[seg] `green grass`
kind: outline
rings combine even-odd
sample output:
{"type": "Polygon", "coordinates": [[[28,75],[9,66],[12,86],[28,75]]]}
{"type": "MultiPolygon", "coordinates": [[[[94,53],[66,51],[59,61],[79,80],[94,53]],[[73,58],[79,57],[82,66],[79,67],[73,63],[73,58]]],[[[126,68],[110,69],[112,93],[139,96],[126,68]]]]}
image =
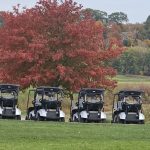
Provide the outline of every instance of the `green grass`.
{"type": "Polygon", "coordinates": [[[129,82],[134,83],[132,82],[142,83],[140,82],[145,83],[149,82],[150,84],[150,76],[146,76],[134,75],[117,75],[114,79],[118,81],[120,84],[120,82],[124,82],[129,83],[129,82]]]}
{"type": "Polygon", "coordinates": [[[11,121],[13,120],[8,121],[0,120],[0,150],[28,150],[26,149],[35,150],[132,150],[134,149],[139,150],[143,149],[145,150],[149,150],[150,144],[149,139],[150,141],[150,133],[149,135],[150,128],[150,124],[142,125],[134,125],[100,124],[89,124],[67,123],[41,122],[19,121],[11,121]]]}

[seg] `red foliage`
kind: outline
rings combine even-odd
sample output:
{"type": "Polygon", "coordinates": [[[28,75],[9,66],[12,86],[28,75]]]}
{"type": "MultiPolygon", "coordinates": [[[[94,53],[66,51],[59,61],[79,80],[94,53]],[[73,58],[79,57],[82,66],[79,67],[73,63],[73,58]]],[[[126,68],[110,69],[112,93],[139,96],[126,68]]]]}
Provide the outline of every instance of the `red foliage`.
{"type": "Polygon", "coordinates": [[[79,6],[71,0],[67,0],[60,4],[57,0],[51,1],[42,1],[39,1],[35,7],[30,9],[26,9],[22,12],[19,12],[17,7],[15,8],[13,13],[4,13],[5,23],[4,27],[0,29],[0,80],[4,82],[20,83],[24,89],[25,88],[31,85],[46,85],[57,86],[61,85],[69,90],[77,90],[83,87],[106,87],[110,88],[115,86],[115,82],[110,79],[116,74],[115,70],[104,65],[104,61],[117,57],[123,50],[118,41],[109,39],[106,46],[103,36],[103,27],[100,23],[96,22],[89,16],[81,11],[81,6],[79,6]]]}

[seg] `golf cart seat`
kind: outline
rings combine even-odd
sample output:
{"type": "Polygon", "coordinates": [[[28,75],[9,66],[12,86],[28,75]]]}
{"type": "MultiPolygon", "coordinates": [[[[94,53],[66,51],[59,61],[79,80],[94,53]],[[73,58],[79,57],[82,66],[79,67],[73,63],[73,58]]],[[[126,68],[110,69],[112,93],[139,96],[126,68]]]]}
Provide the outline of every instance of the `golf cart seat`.
{"type": "Polygon", "coordinates": [[[102,109],[103,107],[103,102],[98,102],[94,103],[90,102],[87,102],[83,103],[83,109],[88,109],[90,111],[97,111],[102,109]]]}
{"type": "Polygon", "coordinates": [[[46,109],[56,109],[57,107],[61,107],[61,101],[57,101],[57,100],[52,101],[44,100],[44,98],[41,102],[43,108],[46,109]]]}
{"type": "Polygon", "coordinates": [[[122,106],[122,110],[129,112],[138,112],[136,111],[141,110],[141,104],[131,104],[123,103],[122,106]]]}
{"type": "Polygon", "coordinates": [[[12,106],[17,105],[17,99],[9,99],[1,98],[0,101],[1,106],[3,103],[3,107],[14,107],[12,106]]]}

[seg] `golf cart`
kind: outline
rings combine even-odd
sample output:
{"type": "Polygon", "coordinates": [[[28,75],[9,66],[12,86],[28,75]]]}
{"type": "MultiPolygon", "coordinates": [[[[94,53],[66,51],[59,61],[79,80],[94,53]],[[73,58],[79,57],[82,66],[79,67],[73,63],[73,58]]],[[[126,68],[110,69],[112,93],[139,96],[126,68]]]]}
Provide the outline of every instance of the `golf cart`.
{"type": "Polygon", "coordinates": [[[19,85],[7,84],[0,84],[0,118],[3,119],[14,119],[21,120],[21,112],[19,108],[18,110],[18,97],[19,89],[19,85]]]}
{"type": "Polygon", "coordinates": [[[112,110],[112,123],[139,123],[144,124],[145,116],[143,115],[142,108],[142,98],[143,92],[141,91],[123,90],[125,91],[120,91],[120,92],[114,95],[113,105],[112,110]]]}
{"type": "Polygon", "coordinates": [[[77,122],[104,122],[106,119],[106,114],[104,113],[104,109],[103,107],[104,103],[103,99],[104,89],[103,89],[85,88],[80,90],[78,97],[78,102],[73,107],[73,102],[71,99],[70,116],[70,121],[77,122]]]}
{"type": "Polygon", "coordinates": [[[27,108],[27,113],[26,120],[37,120],[41,121],[48,120],[55,120],[64,122],[65,120],[65,115],[63,111],[61,109],[62,107],[63,91],[61,88],[55,87],[47,87],[41,86],[43,87],[39,87],[34,90],[30,90],[28,95],[27,108]],[[34,96],[34,100],[32,102],[33,107],[29,107],[30,101],[31,92],[34,96]]]}

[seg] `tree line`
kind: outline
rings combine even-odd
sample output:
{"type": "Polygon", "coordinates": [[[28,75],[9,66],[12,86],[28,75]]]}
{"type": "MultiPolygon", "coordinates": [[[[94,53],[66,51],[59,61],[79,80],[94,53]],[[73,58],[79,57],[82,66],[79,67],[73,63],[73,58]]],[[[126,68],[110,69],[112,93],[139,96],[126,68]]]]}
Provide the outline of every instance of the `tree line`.
{"type": "Polygon", "coordinates": [[[149,50],[150,44],[150,14],[145,21],[146,22],[140,23],[132,24],[128,22],[129,20],[127,14],[126,14],[122,12],[115,12],[109,15],[108,14],[107,12],[98,10],[94,10],[89,8],[84,11],[90,12],[93,18],[97,21],[101,21],[103,24],[105,28],[104,36],[107,40],[108,37],[112,37],[117,39],[121,41],[122,45],[126,47],[126,49],[123,54],[116,59],[107,61],[105,65],[109,65],[114,68],[118,71],[118,74],[123,74],[144,75],[150,75],[150,48],[149,50]]]}
{"type": "Polygon", "coordinates": [[[119,24],[125,23],[128,22],[128,18],[127,14],[126,14],[122,12],[117,12],[111,13],[109,16],[107,12],[99,10],[94,10],[90,8],[88,8],[82,11],[88,12],[92,15],[93,19],[97,20],[95,21],[99,21],[99,20],[103,22],[105,24],[112,22],[119,24]]]}
{"type": "Polygon", "coordinates": [[[116,69],[117,69],[117,70],[119,74],[123,74],[140,75],[148,75],[149,77],[150,73],[150,49],[145,48],[141,47],[133,47],[131,48],[130,48],[124,52],[121,56],[116,59],[113,59],[115,60],[109,62],[109,65],[116,69]]]}
{"type": "Polygon", "coordinates": [[[150,14],[147,18],[144,23],[139,23],[131,24],[129,21],[127,14],[126,14],[123,12],[115,12],[108,15],[108,13],[104,11],[87,8],[83,11],[89,12],[96,21],[100,21],[104,24],[106,32],[105,35],[106,37],[106,33],[108,37],[110,35],[113,36],[115,38],[122,40],[123,45],[127,47],[134,46],[141,46],[150,47],[150,14]]]}

